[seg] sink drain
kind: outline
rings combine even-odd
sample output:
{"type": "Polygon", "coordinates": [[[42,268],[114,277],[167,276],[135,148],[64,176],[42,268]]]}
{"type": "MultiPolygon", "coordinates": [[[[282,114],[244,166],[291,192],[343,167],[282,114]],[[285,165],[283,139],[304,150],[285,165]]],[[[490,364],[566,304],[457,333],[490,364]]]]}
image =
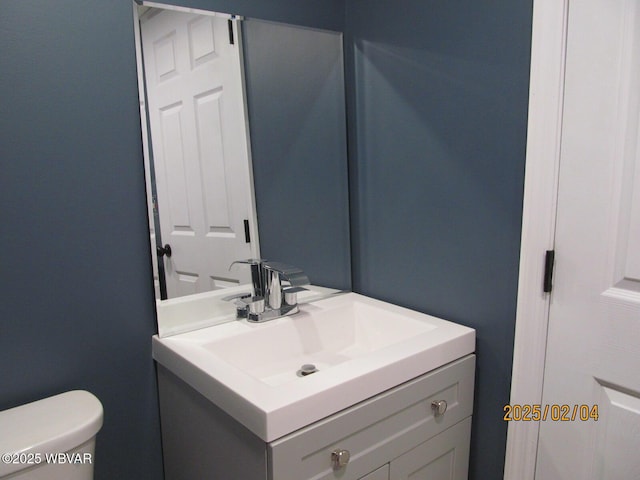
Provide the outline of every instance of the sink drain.
{"type": "Polygon", "coordinates": [[[315,365],[311,364],[305,364],[301,366],[300,370],[297,371],[297,376],[302,377],[312,374],[317,372],[318,370],[315,365]]]}

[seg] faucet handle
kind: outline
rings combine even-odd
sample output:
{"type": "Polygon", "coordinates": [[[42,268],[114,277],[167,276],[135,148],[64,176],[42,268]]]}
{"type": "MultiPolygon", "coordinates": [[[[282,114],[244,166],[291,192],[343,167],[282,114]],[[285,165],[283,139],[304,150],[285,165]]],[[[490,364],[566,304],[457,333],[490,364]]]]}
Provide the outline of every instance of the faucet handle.
{"type": "Polygon", "coordinates": [[[265,262],[263,264],[264,269],[274,272],[276,272],[285,280],[289,282],[292,287],[295,286],[307,285],[310,283],[309,279],[300,268],[279,262],[265,262]]]}
{"type": "MultiPolygon", "coordinates": [[[[277,309],[281,308],[284,294],[282,286],[282,280],[288,281],[291,287],[309,284],[309,280],[302,270],[297,267],[278,262],[264,262],[263,267],[265,274],[265,292],[268,306],[273,309],[277,309]]],[[[294,294],[290,299],[293,301],[296,299],[294,294]]]]}

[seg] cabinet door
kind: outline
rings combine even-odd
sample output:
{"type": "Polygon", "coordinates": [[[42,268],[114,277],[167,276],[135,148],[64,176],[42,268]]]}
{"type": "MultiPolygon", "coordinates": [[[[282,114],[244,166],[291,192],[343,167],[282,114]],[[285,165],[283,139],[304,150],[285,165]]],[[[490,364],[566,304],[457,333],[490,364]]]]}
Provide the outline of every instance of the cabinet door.
{"type": "Polygon", "coordinates": [[[390,468],[389,464],[385,464],[385,465],[359,479],[360,480],[389,480],[390,468]]]}
{"type": "Polygon", "coordinates": [[[466,480],[468,476],[468,463],[471,426],[471,416],[431,439],[419,445],[390,463],[390,480],[466,480]]]}

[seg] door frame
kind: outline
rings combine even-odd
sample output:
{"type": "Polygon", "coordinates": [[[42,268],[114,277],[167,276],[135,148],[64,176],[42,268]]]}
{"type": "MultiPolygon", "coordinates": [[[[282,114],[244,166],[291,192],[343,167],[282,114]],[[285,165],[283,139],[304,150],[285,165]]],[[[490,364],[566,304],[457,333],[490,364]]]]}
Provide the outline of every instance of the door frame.
{"type": "MultiPolygon", "coordinates": [[[[510,404],[541,404],[542,397],[550,301],[550,294],[542,292],[545,252],[554,248],[564,92],[564,82],[569,0],[533,0],[533,9],[528,126],[518,291],[510,404]]],[[[508,426],[504,476],[504,480],[534,480],[539,429],[539,422],[509,422],[508,426]]]]}

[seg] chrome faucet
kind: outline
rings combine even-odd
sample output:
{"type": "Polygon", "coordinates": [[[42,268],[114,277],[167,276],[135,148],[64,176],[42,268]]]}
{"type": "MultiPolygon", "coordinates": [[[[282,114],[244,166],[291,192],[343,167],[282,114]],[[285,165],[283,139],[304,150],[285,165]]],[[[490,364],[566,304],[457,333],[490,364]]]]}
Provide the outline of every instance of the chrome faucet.
{"type": "Polygon", "coordinates": [[[230,267],[237,263],[249,265],[251,269],[253,289],[253,296],[238,298],[236,302],[238,317],[253,322],[261,322],[297,313],[299,309],[297,301],[297,293],[306,290],[302,285],[309,285],[309,280],[302,270],[296,267],[278,262],[270,262],[260,259],[250,259],[233,262],[230,267]]]}

